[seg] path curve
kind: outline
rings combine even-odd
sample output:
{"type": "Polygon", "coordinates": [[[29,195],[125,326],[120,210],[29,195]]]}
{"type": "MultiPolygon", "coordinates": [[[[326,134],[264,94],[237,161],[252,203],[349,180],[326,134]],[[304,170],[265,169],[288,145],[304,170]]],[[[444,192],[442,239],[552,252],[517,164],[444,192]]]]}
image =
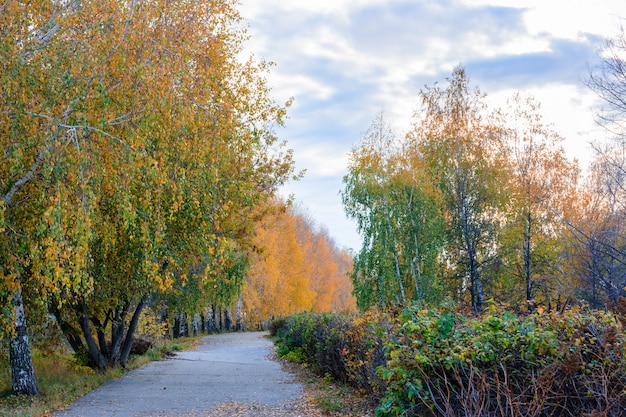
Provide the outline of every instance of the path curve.
{"type": "Polygon", "coordinates": [[[279,363],[270,359],[273,348],[272,342],[266,338],[266,333],[252,332],[214,335],[201,338],[194,350],[177,353],[172,359],[151,363],[129,372],[121,378],[107,382],[97,389],[80,398],[66,409],[54,413],[52,417],[117,417],[247,415],[242,409],[249,410],[249,415],[262,415],[261,409],[274,409],[270,415],[278,415],[278,410],[283,410],[289,416],[289,403],[303,396],[303,387],[288,373],[283,371],[279,363]]]}

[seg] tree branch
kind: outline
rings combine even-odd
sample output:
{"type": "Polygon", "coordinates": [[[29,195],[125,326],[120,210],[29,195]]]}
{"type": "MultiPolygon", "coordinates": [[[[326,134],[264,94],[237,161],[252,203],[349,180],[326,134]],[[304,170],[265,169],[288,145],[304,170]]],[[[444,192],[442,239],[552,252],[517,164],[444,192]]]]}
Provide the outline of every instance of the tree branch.
{"type": "Polygon", "coordinates": [[[45,158],[48,148],[42,149],[33,163],[25,175],[15,182],[11,188],[3,198],[2,201],[5,206],[9,206],[13,201],[14,196],[16,192],[32,178],[37,169],[42,165],[45,158]]]}

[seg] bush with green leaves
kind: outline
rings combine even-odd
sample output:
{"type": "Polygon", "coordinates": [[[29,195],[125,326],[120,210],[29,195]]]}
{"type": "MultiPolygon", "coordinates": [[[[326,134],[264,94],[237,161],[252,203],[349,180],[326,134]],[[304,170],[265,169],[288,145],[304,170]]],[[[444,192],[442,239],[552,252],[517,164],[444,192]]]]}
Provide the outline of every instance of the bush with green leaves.
{"type": "Polygon", "coordinates": [[[278,341],[279,353],[308,364],[320,374],[351,385],[379,402],[378,417],[443,416],[447,417],[520,416],[574,416],[613,417],[626,415],[626,340],[623,327],[624,315],[595,311],[576,310],[519,316],[492,306],[480,316],[468,317],[450,309],[425,309],[415,306],[393,315],[373,311],[359,315],[317,314],[303,314],[287,318],[278,341]]]}
{"type": "Polygon", "coordinates": [[[388,363],[380,371],[386,385],[386,390],[376,414],[380,417],[397,416],[578,416],[622,416],[626,411],[626,361],[624,357],[625,340],[622,326],[615,316],[602,312],[569,311],[565,313],[538,314],[522,317],[493,308],[479,318],[468,318],[455,312],[410,308],[398,317],[396,329],[387,349],[388,363]]]}
{"type": "Polygon", "coordinates": [[[383,323],[387,322],[384,316],[362,315],[356,316],[324,313],[322,314],[301,314],[290,317],[287,321],[287,328],[277,340],[279,356],[287,356],[291,359],[297,358],[308,365],[321,376],[328,376],[335,380],[352,386],[364,393],[378,398],[382,393],[382,381],[377,371],[378,367],[386,362],[384,348],[387,333],[383,323]]]}
{"type": "Polygon", "coordinates": [[[286,331],[288,327],[287,319],[283,317],[279,317],[271,321],[269,327],[269,333],[271,337],[280,337],[284,331],[286,331]]]}

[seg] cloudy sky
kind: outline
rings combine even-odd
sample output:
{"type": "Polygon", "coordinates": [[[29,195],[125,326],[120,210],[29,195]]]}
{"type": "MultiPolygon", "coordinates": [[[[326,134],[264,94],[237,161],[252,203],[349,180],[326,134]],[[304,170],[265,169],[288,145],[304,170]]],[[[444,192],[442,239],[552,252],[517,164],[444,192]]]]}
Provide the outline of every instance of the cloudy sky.
{"type": "Polygon", "coordinates": [[[275,63],[269,78],[275,100],[282,103],[294,96],[286,126],[277,132],[294,150],[298,169],[306,169],[305,179],[285,186],[284,193],[293,195],[319,225],[326,227],[339,246],[358,250],[361,242],[354,223],[345,218],[339,195],[351,148],[357,145],[375,116],[382,111],[400,136],[409,129],[419,90],[437,81],[444,82],[456,65],[463,64],[473,85],[480,87],[495,104],[517,91],[531,94],[541,102],[544,119],[566,138],[565,147],[569,154],[585,162],[591,153],[587,143],[605,134],[594,125],[593,109],[599,104],[594,95],[584,84],[590,67],[598,62],[598,53],[608,37],[615,36],[626,18],[626,2],[621,0],[255,0],[241,0],[240,10],[246,21],[251,38],[248,46],[255,56],[275,63]]]}

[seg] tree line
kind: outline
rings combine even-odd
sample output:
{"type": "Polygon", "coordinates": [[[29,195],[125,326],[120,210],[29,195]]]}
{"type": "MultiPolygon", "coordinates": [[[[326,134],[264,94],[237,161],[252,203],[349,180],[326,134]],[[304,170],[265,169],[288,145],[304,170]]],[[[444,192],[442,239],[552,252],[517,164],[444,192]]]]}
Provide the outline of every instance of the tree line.
{"type": "Polygon", "coordinates": [[[164,326],[172,326],[171,331],[174,338],[201,332],[212,333],[224,331],[268,330],[273,320],[304,312],[352,312],[356,310],[356,300],[352,293],[352,284],[349,274],[352,269],[352,255],[346,250],[337,246],[325,228],[319,227],[303,208],[295,206],[289,201],[274,199],[267,208],[263,217],[255,222],[248,250],[242,256],[241,273],[224,277],[224,271],[206,271],[207,281],[202,288],[197,280],[188,280],[168,293],[164,301],[152,295],[151,311],[164,326]],[[232,279],[237,297],[223,297],[218,295],[225,291],[230,292],[228,284],[232,279]],[[206,292],[206,287],[214,289],[206,292]]]}
{"type": "Polygon", "coordinates": [[[0,332],[6,337],[15,394],[39,394],[31,359],[28,323],[37,326],[52,317],[73,349],[89,358],[89,364],[97,370],[126,364],[139,317],[146,305],[165,305],[173,312],[192,312],[200,303],[231,306],[240,298],[254,248],[253,234],[258,225],[273,209],[277,188],[296,177],[291,150],[275,136],[275,129],[283,124],[288,104],[280,105],[272,99],[265,79],[270,63],[244,57],[243,46],[247,36],[234,0],[180,1],[151,0],[5,1],[0,4],[0,304],[0,332]]]}
{"type": "Polygon", "coordinates": [[[326,229],[317,227],[315,223],[302,209],[278,203],[274,212],[255,225],[255,250],[252,255],[250,268],[242,295],[244,322],[256,326],[273,318],[284,317],[305,311],[325,312],[334,311],[356,311],[356,300],[352,294],[352,284],[348,275],[352,269],[352,258],[349,252],[336,246],[326,229]]]}
{"type": "Polygon", "coordinates": [[[427,87],[420,92],[413,125],[404,136],[398,137],[382,113],[376,116],[360,143],[352,149],[342,197],[346,214],[356,222],[364,243],[356,255],[352,279],[360,308],[400,306],[415,302],[436,305],[450,299],[462,308],[481,311],[489,300],[506,304],[520,311],[532,311],[539,307],[557,309],[582,301],[596,307],[615,306],[619,298],[626,295],[626,242],[623,228],[625,171],[623,118],[626,114],[623,53],[626,48],[623,34],[608,42],[604,59],[592,72],[588,85],[608,103],[603,121],[606,128],[617,128],[608,143],[595,145],[596,155],[586,172],[582,172],[577,161],[568,158],[563,147],[563,138],[541,117],[540,102],[519,93],[512,96],[502,108],[489,107],[485,94],[471,84],[464,68],[459,65],[445,83],[427,87]]]}

